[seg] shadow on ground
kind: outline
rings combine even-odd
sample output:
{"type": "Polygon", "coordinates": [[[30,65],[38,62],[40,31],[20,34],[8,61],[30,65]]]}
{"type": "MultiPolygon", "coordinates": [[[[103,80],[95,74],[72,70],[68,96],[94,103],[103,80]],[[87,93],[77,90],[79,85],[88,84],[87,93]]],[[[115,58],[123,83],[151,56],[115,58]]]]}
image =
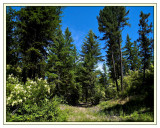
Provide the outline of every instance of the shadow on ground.
{"type": "Polygon", "coordinates": [[[74,106],[78,107],[82,107],[87,108],[95,106],[96,105],[94,105],[90,103],[80,103],[74,106]]]}
{"type": "MultiPolygon", "coordinates": [[[[114,116],[129,116],[135,112],[137,112],[137,116],[140,116],[144,114],[151,114],[153,116],[154,111],[152,101],[147,101],[146,98],[137,97],[137,98],[132,99],[127,102],[123,104],[116,104],[110,107],[103,108],[101,111],[101,113],[105,113],[105,115],[114,116]]],[[[122,121],[135,122],[133,121],[140,122],[145,120],[142,119],[138,119],[136,120],[132,118],[128,118],[127,120],[127,118],[124,120],[122,121]]]]}

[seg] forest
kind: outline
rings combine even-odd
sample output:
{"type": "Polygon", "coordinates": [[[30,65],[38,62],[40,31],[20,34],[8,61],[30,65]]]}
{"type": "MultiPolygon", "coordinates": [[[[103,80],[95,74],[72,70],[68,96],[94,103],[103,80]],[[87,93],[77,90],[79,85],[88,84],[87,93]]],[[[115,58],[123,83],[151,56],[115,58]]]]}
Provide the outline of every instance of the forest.
{"type": "Polygon", "coordinates": [[[61,26],[63,10],[66,8],[58,6],[26,6],[22,7],[18,10],[13,9],[11,6],[7,6],[6,9],[6,122],[153,122],[154,120],[154,39],[149,36],[149,34],[153,34],[153,23],[149,23],[148,20],[150,13],[144,13],[142,10],[139,16],[139,30],[136,32],[139,34],[139,38],[132,42],[129,33],[126,37],[125,44],[122,48],[122,33],[126,26],[131,26],[128,15],[129,13],[125,6],[105,6],[99,13],[97,17],[98,29],[100,33],[104,33],[102,37],[97,36],[93,31],[92,28],[88,32],[82,43],[80,52],[78,52],[71,32],[68,26],[63,33],[61,26]],[[105,41],[105,45],[101,47],[105,50],[105,56],[102,56],[100,44],[101,41],[105,41]],[[97,65],[99,62],[103,63],[102,70],[97,70],[97,65]]]}

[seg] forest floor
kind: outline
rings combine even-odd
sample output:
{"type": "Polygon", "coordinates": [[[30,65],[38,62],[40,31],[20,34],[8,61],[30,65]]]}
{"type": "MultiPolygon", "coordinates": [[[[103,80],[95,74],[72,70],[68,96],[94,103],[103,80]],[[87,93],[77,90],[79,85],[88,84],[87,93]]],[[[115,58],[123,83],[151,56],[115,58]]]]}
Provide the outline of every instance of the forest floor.
{"type": "Polygon", "coordinates": [[[107,101],[104,101],[99,104],[95,106],[91,106],[90,104],[80,104],[76,106],[71,106],[63,104],[60,105],[60,109],[66,111],[68,116],[68,117],[67,121],[70,122],[128,122],[126,121],[133,122],[146,122],[144,121],[150,122],[154,121],[154,116],[152,111],[148,108],[144,106],[145,107],[137,105],[142,102],[138,101],[135,101],[135,99],[131,99],[127,98],[125,99],[115,99],[107,101]]]}
{"type": "Polygon", "coordinates": [[[104,121],[108,121],[108,117],[107,119],[106,116],[102,115],[99,113],[100,109],[100,107],[98,106],[89,106],[85,104],[81,104],[77,106],[61,105],[60,108],[61,110],[65,110],[68,114],[68,120],[66,121],[71,122],[89,122],[104,121]]]}

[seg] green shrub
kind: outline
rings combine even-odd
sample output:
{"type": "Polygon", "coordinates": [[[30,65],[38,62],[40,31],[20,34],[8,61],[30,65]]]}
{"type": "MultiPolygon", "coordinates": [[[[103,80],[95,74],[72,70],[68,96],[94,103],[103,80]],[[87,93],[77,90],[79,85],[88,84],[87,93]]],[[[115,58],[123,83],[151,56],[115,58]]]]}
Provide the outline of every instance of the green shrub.
{"type": "Polygon", "coordinates": [[[59,103],[56,98],[54,98],[50,101],[45,101],[40,103],[42,104],[38,105],[36,103],[32,104],[28,103],[23,103],[21,107],[19,108],[18,109],[16,113],[15,114],[9,113],[7,113],[7,121],[10,122],[25,122],[23,121],[28,122],[49,122],[62,121],[66,121],[67,117],[67,114],[63,112],[59,109],[59,103]]]}
{"type": "Polygon", "coordinates": [[[108,99],[115,98],[117,94],[117,90],[116,85],[111,78],[110,80],[109,78],[108,83],[109,83],[106,87],[105,91],[105,95],[106,99],[108,99]]]}
{"type": "Polygon", "coordinates": [[[33,81],[29,79],[27,79],[27,81],[24,86],[24,87],[27,92],[27,98],[31,101],[33,102],[31,103],[37,103],[42,100],[48,100],[50,97],[50,87],[46,80],[44,80],[40,78],[41,79],[37,78],[36,77],[36,81],[33,81]]]}
{"type": "Polygon", "coordinates": [[[9,75],[9,78],[8,76],[6,84],[7,100],[7,105],[12,106],[17,105],[22,102],[26,102],[24,101],[28,100],[32,103],[37,103],[42,100],[47,100],[49,98],[50,94],[50,88],[46,80],[40,79],[36,79],[36,81],[33,81],[29,79],[28,78],[26,84],[24,85],[17,79],[19,78],[12,76],[14,75],[9,75]]]}
{"type": "Polygon", "coordinates": [[[33,81],[29,79],[27,79],[27,81],[25,85],[22,84],[17,77],[12,76],[14,75],[9,75],[7,79],[6,86],[6,110],[7,117],[6,115],[6,120],[10,122],[13,121],[28,121],[32,122],[37,121],[65,121],[67,117],[67,116],[64,112],[60,111],[59,107],[60,99],[56,97],[54,97],[51,101],[50,98],[50,87],[46,80],[36,78],[36,81],[33,81]]]}
{"type": "Polygon", "coordinates": [[[97,83],[96,82],[94,89],[94,94],[91,98],[91,101],[93,105],[95,105],[100,104],[98,103],[102,100],[105,100],[105,87],[102,86],[104,85],[97,83]]]}
{"type": "Polygon", "coordinates": [[[149,94],[153,95],[152,92],[153,94],[154,80],[154,75],[153,68],[155,68],[151,65],[150,69],[147,69],[145,75],[146,77],[144,82],[143,79],[143,73],[139,71],[135,71],[129,70],[128,74],[125,76],[124,76],[123,80],[123,84],[124,90],[122,93],[121,91],[119,95],[125,97],[133,95],[145,95],[149,94]]]}
{"type": "Polygon", "coordinates": [[[25,101],[26,99],[26,94],[27,96],[26,92],[27,94],[26,90],[25,90],[23,85],[19,82],[18,78],[13,76],[14,75],[9,75],[6,82],[6,105],[8,106],[12,106],[17,105],[25,101]]]}
{"type": "Polygon", "coordinates": [[[6,65],[6,74],[7,78],[10,74],[14,74],[13,75],[18,77],[19,78],[20,78],[22,71],[23,70],[19,67],[11,65],[6,65]]]}

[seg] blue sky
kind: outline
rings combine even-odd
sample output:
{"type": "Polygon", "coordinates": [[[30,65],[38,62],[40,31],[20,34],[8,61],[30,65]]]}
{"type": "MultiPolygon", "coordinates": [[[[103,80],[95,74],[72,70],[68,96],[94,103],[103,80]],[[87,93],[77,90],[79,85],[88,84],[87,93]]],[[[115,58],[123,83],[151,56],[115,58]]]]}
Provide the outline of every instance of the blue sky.
{"type": "MultiPolygon", "coordinates": [[[[75,44],[78,52],[82,51],[81,50],[81,47],[85,38],[85,37],[88,33],[90,29],[92,29],[94,33],[98,36],[102,37],[104,33],[100,33],[98,30],[98,22],[96,17],[99,15],[99,11],[103,9],[105,7],[99,6],[90,7],[80,6],[78,7],[67,7],[63,10],[62,19],[62,24],[61,22],[62,28],[63,33],[67,27],[68,27],[72,34],[74,41],[73,43],[75,44]]],[[[154,23],[153,18],[154,20],[154,8],[151,6],[142,6],[144,7],[139,6],[135,7],[136,6],[129,6],[125,8],[130,11],[129,12],[128,16],[129,18],[128,22],[132,25],[130,27],[128,26],[125,27],[122,33],[122,47],[124,47],[126,39],[127,34],[129,34],[131,41],[132,42],[138,39],[139,37],[138,33],[139,25],[138,27],[140,17],[139,16],[141,11],[143,11],[145,13],[149,13],[151,14],[149,18],[149,24],[150,22],[154,23]]],[[[102,48],[105,46],[105,41],[99,41],[101,49],[102,48]]],[[[101,63],[98,63],[98,69],[102,69],[102,66],[103,62],[99,62],[101,63]]],[[[105,50],[102,49],[101,51],[103,56],[105,56],[106,55],[105,50]]],[[[153,33],[149,36],[153,37],[153,33]]]]}

